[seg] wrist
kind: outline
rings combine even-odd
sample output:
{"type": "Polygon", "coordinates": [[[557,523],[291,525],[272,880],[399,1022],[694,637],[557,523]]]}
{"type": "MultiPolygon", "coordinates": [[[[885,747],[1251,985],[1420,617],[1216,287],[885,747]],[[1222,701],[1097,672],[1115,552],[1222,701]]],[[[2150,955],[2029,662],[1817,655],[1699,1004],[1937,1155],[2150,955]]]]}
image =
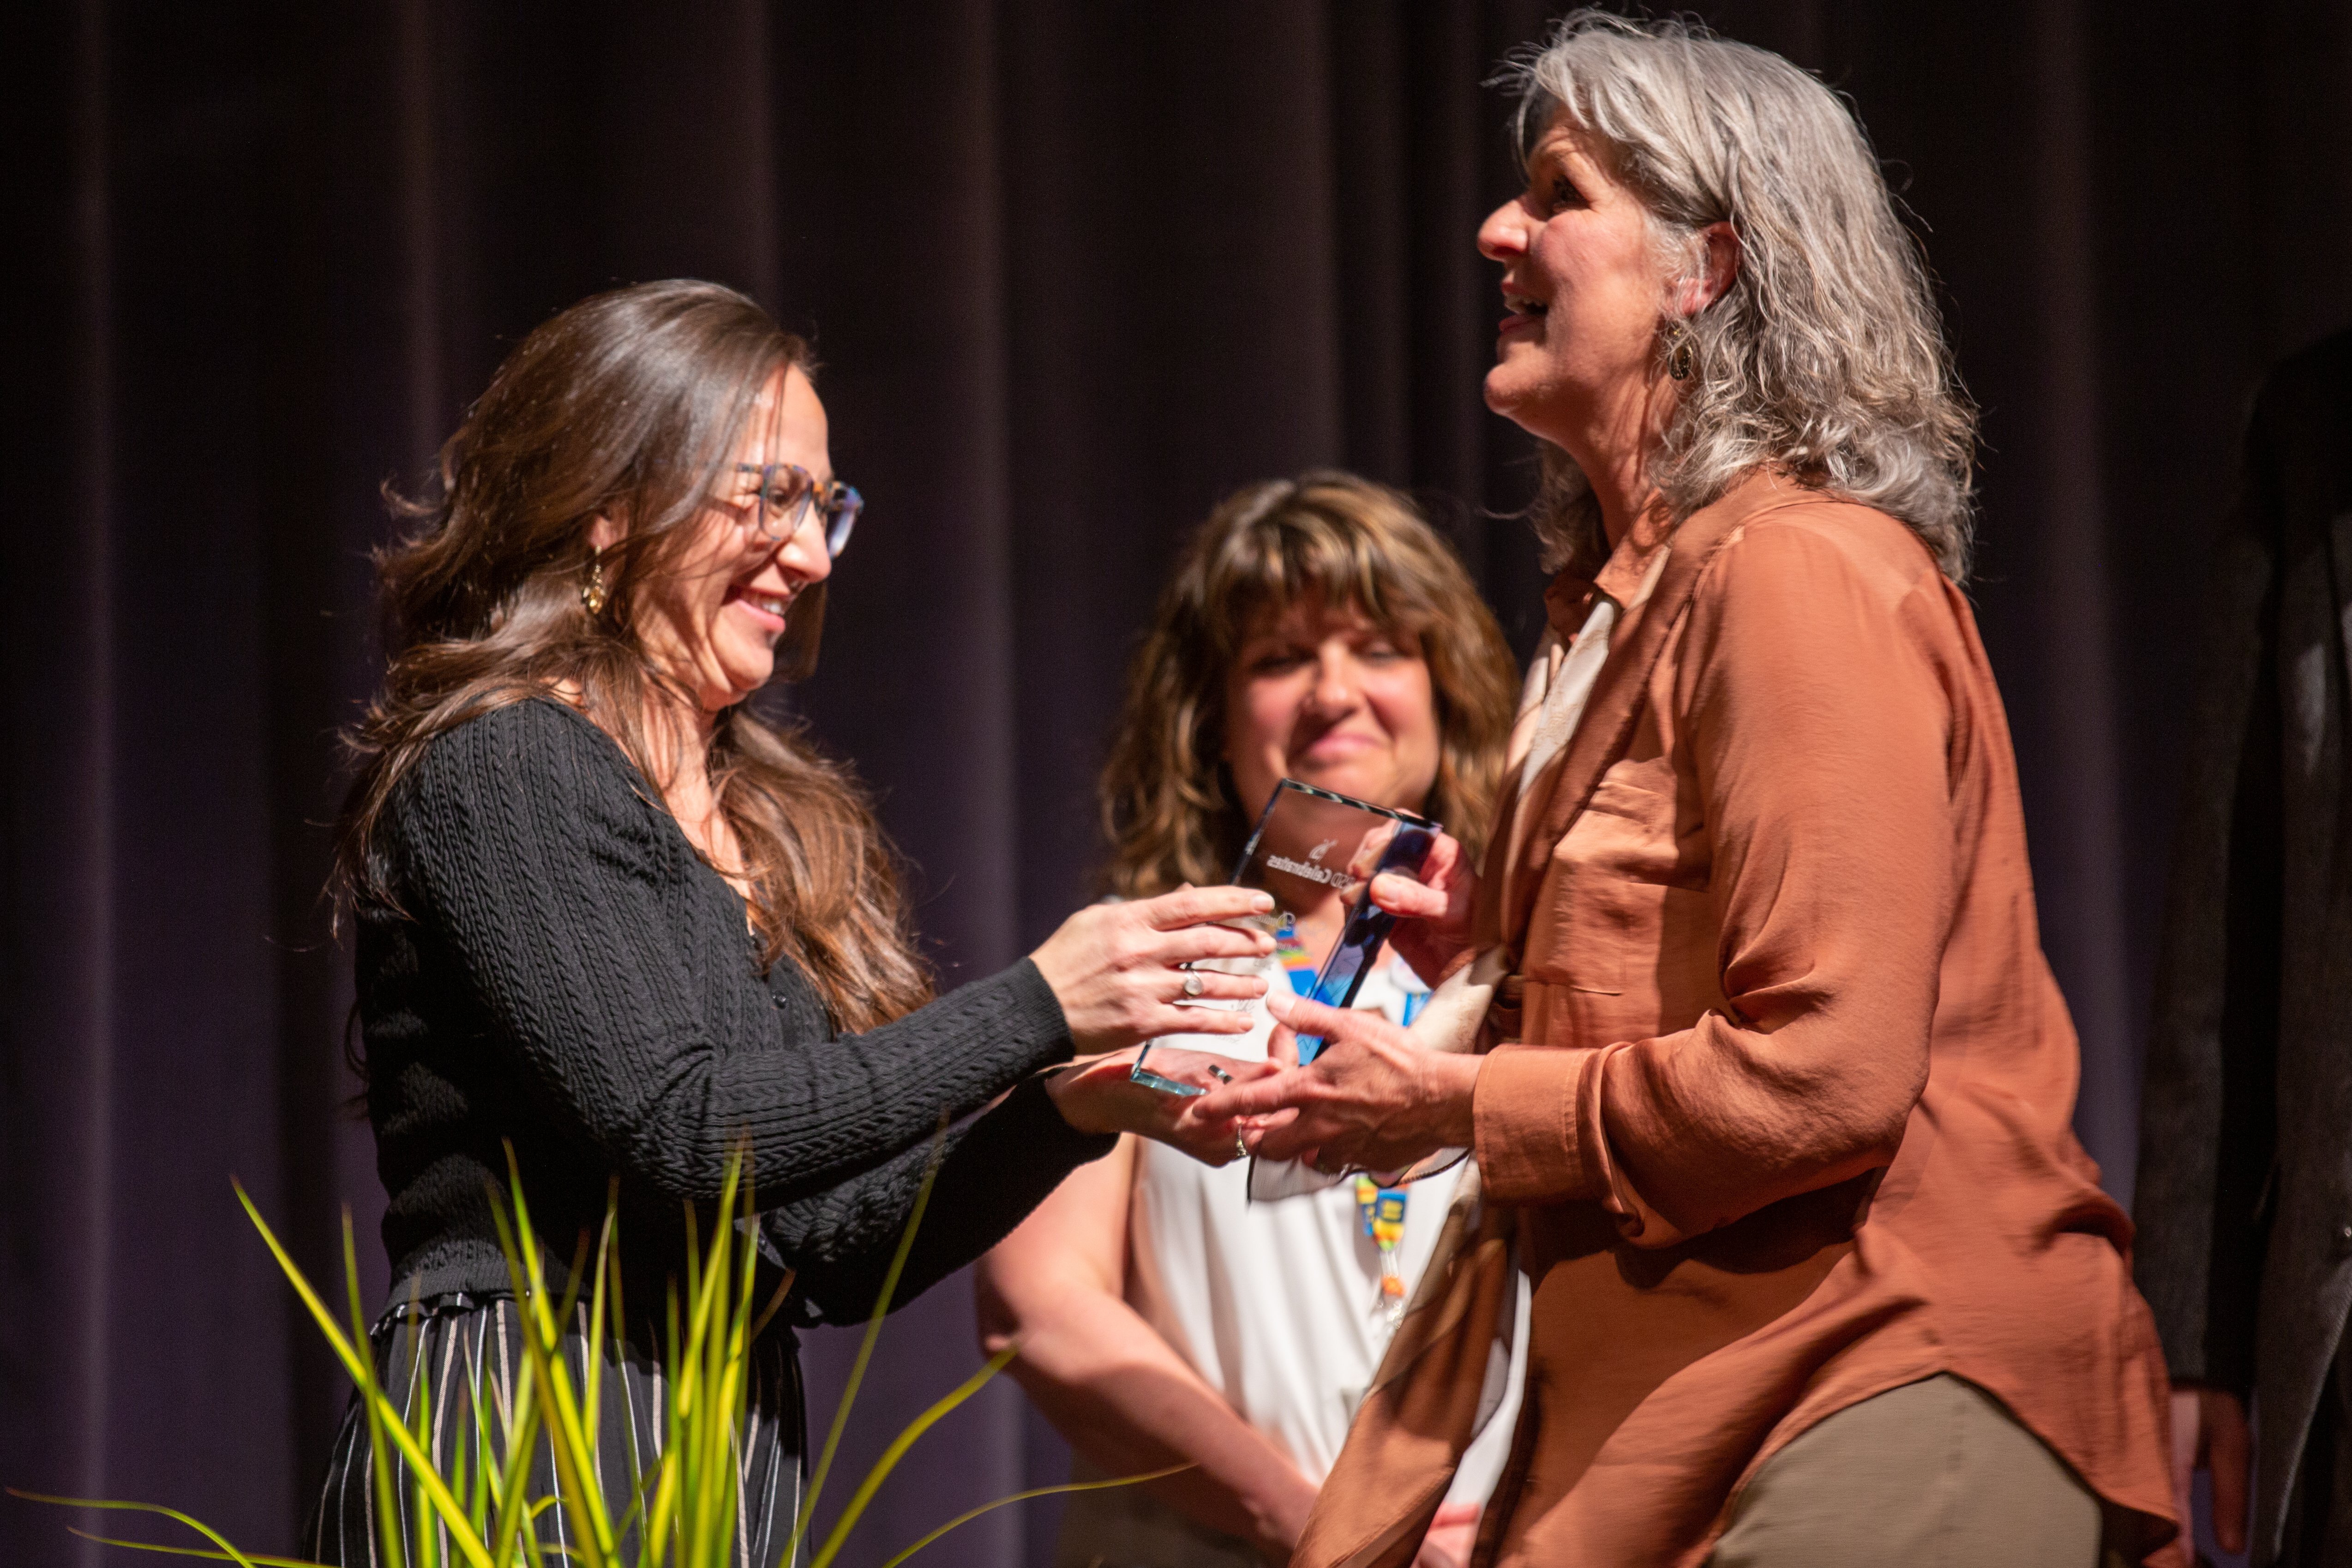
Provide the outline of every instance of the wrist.
{"type": "Polygon", "coordinates": [[[1454,1053],[1432,1051],[1423,1054],[1417,1064],[1418,1093],[1436,1147],[1470,1148],[1475,1141],[1475,1091],[1482,1058],[1454,1053]]]}
{"type": "Polygon", "coordinates": [[[1122,1131],[1108,1119],[1101,1093],[1092,1091],[1098,1087],[1084,1081],[1100,1061],[1083,1058],[1046,1070],[1040,1077],[1045,1096],[1064,1122],[1076,1131],[1095,1137],[1122,1131]]]}
{"type": "Polygon", "coordinates": [[[1276,1561],[1286,1561],[1297,1544],[1317,1494],[1317,1488],[1293,1466],[1286,1465],[1272,1479],[1276,1481],[1268,1495],[1243,1494],[1242,1500],[1253,1518],[1257,1541],[1276,1561]]]}

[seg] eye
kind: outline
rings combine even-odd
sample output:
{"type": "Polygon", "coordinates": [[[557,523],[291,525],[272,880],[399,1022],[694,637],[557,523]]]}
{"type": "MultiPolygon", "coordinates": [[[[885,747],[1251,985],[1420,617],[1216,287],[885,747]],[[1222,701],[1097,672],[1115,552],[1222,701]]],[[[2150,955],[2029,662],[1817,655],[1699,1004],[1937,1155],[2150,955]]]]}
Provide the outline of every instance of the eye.
{"type": "Polygon", "coordinates": [[[1280,675],[1297,669],[1311,657],[1307,651],[1290,647],[1264,650],[1247,660],[1244,666],[1252,676],[1262,677],[1280,675]]]}
{"type": "Polygon", "coordinates": [[[1547,184],[1544,195],[1545,210],[1554,212],[1590,205],[1565,174],[1554,173],[1547,184]]]}

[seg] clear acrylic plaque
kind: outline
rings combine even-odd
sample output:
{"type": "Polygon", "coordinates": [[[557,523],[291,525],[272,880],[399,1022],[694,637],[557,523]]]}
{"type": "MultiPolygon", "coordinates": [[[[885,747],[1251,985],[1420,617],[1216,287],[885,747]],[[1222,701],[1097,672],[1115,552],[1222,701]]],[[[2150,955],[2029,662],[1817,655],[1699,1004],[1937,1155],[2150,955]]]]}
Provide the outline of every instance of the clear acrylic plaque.
{"type": "MultiPolygon", "coordinates": [[[[1349,910],[1341,933],[1318,971],[1309,999],[1338,1008],[1349,1007],[1394,924],[1394,919],[1369,899],[1369,883],[1378,875],[1393,872],[1417,879],[1442,828],[1433,820],[1284,779],[1274,792],[1241,858],[1234,879],[1238,886],[1266,890],[1276,900],[1276,911],[1258,920],[1279,942],[1303,912],[1336,893],[1349,910]]],[[[1299,1063],[1311,1062],[1323,1045],[1319,1037],[1299,1036],[1297,1041],[1299,1063]]]]}

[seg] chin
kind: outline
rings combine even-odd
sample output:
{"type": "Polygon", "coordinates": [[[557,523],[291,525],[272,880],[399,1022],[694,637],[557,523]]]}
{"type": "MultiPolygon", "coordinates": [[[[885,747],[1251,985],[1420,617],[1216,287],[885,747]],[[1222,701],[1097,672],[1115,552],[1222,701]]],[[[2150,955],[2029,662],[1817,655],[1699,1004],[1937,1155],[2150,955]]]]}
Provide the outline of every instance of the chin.
{"type": "Polygon", "coordinates": [[[763,646],[755,649],[740,649],[735,656],[719,659],[716,672],[721,681],[735,691],[739,701],[768,683],[774,672],[773,650],[763,646]]]}
{"type": "Polygon", "coordinates": [[[1499,363],[1489,370],[1483,384],[1484,400],[1490,412],[1507,418],[1516,418],[1516,412],[1527,396],[1526,389],[1515,385],[1511,367],[1505,363],[1499,363]]]}

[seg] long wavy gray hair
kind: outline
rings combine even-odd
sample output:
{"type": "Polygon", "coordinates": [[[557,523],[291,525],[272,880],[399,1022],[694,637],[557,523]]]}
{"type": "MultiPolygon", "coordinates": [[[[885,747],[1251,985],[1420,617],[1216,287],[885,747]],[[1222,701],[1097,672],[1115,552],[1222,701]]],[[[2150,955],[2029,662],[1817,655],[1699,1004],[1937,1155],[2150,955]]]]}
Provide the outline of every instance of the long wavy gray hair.
{"type": "MultiPolygon", "coordinates": [[[[1864,132],[1843,103],[1818,79],[1775,54],[1721,38],[1683,19],[1633,21],[1587,8],[1562,18],[1548,39],[1510,58],[1497,81],[1519,91],[1515,130],[1523,147],[1559,114],[1601,143],[1615,174],[1643,200],[1666,269],[1690,278],[1706,265],[1700,229],[1728,220],[1740,242],[1739,269],[1729,289],[1687,321],[1693,365],[1650,472],[1676,521],[1717,499],[1742,472],[1769,463],[1807,485],[1887,512],[1916,531],[1953,581],[1966,581],[1971,545],[1975,413],[1951,363],[1918,245],[1904,226],[1864,132]]],[[[1549,569],[1596,570],[1608,552],[1596,498],[1569,454],[1546,443],[1543,486],[1532,513],[1549,569]]],[[[1660,363],[1667,348],[1662,294],[1660,363]]]]}

